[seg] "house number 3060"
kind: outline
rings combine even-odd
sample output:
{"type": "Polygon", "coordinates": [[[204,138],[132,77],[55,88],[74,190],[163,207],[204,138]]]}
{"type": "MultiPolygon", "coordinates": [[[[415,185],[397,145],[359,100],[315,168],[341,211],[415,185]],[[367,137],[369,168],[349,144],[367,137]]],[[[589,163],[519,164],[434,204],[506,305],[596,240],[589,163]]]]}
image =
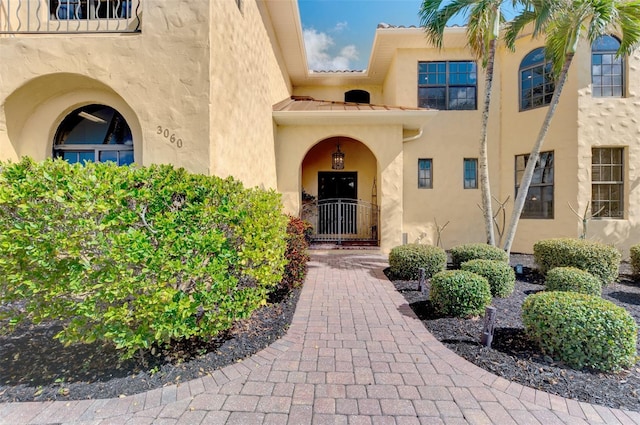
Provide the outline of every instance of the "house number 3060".
{"type": "Polygon", "coordinates": [[[180,138],[176,137],[176,134],[171,132],[170,130],[161,126],[157,126],[157,134],[162,136],[167,139],[170,143],[175,144],[178,148],[182,148],[183,144],[183,140],[180,138]]]}

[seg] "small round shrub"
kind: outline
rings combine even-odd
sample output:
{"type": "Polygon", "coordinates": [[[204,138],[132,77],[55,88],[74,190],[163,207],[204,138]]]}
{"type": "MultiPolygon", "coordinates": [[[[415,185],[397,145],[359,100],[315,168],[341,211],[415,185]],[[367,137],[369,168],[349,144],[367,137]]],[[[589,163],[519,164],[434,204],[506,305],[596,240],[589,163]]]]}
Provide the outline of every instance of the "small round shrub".
{"type": "Polygon", "coordinates": [[[395,247],[389,252],[389,260],[390,270],[395,278],[405,280],[415,280],[419,278],[419,268],[425,268],[426,278],[429,278],[436,273],[445,269],[447,259],[446,252],[441,248],[435,246],[420,244],[409,244],[395,247]]]}
{"type": "Polygon", "coordinates": [[[555,238],[535,242],[534,247],[534,258],[539,270],[543,274],[556,267],[575,267],[590,273],[599,279],[603,286],[617,280],[621,255],[619,251],[613,247],[599,242],[570,238],[555,238]]]}
{"type": "Polygon", "coordinates": [[[545,281],[546,291],[571,291],[590,295],[601,296],[602,286],[600,280],[588,272],[582,270],[574,267],[557,267],[548,271],[545,281]]]}
{"type": "Polygon", "coordinates": [[[437,311],[441,314],[449,316],[462,317],[468,317],[480,315],[484,313],[486,307],[490,304],[492,300],[489,283],[484,277],[468,271],[458,270],[441,271],[434,275],[431,280],[430,299],[437,311]]]}
{"type": "Polygon", "coordinates": [[[542,351],[577,369],[588,367],[603,371],[615,371],[632,366],[636,361],[637,326],[634,319],[625,309],[599,297],[572,292],[539,292],[526,298],[522,308],[522,318],[527,336],[539,345],[542,351]]]}
{"type": "Polygon", "coordinates": [[[463,262],[460,269],[475,273],[487,279],[489,283],[492,296],[501,298],[509,296],[513,291],[515,287],[515,281],[516,279],[514,270],[506,263],[502,261],[479,259],[463,262]]]}
{"type": "Polygon", "coordinates": [[[508,263],[509,258],[506,252],[499,248],[494,246],[481,243],[471,243],[457,246],[451,249],[450,252],[452,260],[453,269],[459,269],[462,263],[472,260],[477,259],[494,260],[506,262],[508,263]]]}
{"type": "Polygon", "coordinates": [[[637,277],[640,276],[640,244],[636,245],[635,245],[630,248],[630,260],[633,274],[637,277]]]}

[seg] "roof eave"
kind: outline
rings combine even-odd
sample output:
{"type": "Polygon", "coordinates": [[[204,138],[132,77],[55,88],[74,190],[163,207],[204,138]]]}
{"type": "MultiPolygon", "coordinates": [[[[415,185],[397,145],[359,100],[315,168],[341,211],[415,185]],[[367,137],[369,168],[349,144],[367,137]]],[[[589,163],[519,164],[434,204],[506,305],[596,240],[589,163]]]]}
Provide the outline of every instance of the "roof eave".
{"type": "Polygon", "coordinates": [[[293,126],[304,125],[318,125],[322,126],[339,125],[402,125],[403,129],[408,130],[419,130],[439,112],[436,110],[412,110],[392,111],[380,110],[364,111],[360,110],[348,111],[315,111],[273,111],[273,118],[277,125],[283,125],[293,126]]]}

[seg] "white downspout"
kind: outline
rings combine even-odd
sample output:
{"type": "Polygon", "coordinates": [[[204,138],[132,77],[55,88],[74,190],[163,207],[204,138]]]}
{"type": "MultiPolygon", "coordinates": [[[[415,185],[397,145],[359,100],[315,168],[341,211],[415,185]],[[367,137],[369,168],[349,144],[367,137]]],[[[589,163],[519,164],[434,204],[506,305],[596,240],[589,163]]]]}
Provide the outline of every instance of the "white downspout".
{"type": "Polygon", "coordinates": [[[423,129],[422,126],[419,130],[419,132],[415,135],[404,138],[402,139],[403,143],[415,140],[419,138],[423,135],[423,129]]]}

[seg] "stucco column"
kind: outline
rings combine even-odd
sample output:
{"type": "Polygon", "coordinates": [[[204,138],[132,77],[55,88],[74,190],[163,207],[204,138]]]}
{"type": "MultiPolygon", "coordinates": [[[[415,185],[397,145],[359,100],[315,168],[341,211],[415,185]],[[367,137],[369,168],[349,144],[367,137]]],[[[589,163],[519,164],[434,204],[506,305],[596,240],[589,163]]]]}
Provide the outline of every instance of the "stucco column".
{"type": "Polygon", "coordinates": [[[401,141],[397,150],[384,158],[384,163],[379,163],[380,173],[380,247],[383,252],[387,253],[394,247],[402,244],[403,218],[403,158],[401,141]]]}

